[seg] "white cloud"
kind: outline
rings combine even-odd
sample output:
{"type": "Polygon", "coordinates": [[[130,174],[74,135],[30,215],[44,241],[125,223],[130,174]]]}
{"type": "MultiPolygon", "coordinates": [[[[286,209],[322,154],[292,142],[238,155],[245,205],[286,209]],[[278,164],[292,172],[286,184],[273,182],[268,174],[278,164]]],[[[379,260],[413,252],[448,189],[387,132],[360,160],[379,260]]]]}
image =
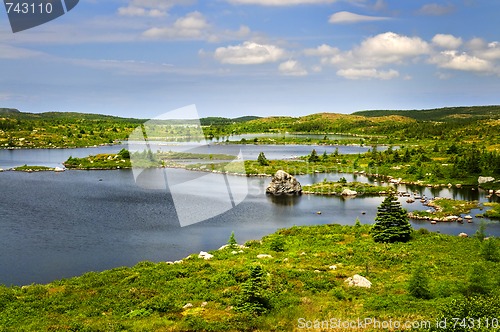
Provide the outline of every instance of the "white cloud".
{"type": "Polygon", "coordinates": [[[215,59],[216,59],[222,63],[228,64],[245,65],[261,64],[271,62],[276,62],[285,56],[285,51],[277,46],[257,43],[247,41],[242,44],[234,46],[222,47],[217,48],[214,54],[215,59]]]}
{"type": "Polygon", "coordinates": [[[438,66],[438,67],[448,69],[463,71],[469,71],[483,73],[491,72],[495,67],[488,61],[475,56],[470,55],[464,52],[460,53],[456,51],[444,51],[434,56],[430,61],[438,66]]]}
{"type": "Polygon", "coordinates": [[[381,21],[391,19],[387,17],[383,17],[371,16],[361,15],[345,11],[342,11],[332,14],[329,19],[329,23],[336,24],[344,24],[364,22],[381,21]]]}
{"type": "Polygon", "coordinates": [[[326,44],[323,44],[315,48],[304,49],[304,54],[308,56],[324,56],[322,57],[328,56],[332,56],[340,53],[339,49],[335,47],[332,47],[326,44]]]}
{"type": "Polygon", "coordinates": [[[167,11],[172,7],[176,5],[189,5],[195,2],[192,0],[131,0],[127,6],[118,8],[118,14],[122,16],[157,17],[167,16],[167,11]]]}
{"type": "Polygon", "coordinates": [[[427,4],[421,7],[417,12],[418,14],[423,15],[440,16],[448,14],[454,11],[455,7],[451,4],[447,5],[442,5],[434,3],[430,3],[432,4],[427,4]]]}
{"type": "Polygon", "coordinates": [[[376,79],[387,80],[399,77],[399,73],[395,70],[391,69],[386,71],[380,71],[373,68],[369,69],[365,69],[349,68],[347,69],[341,69],[337,71],[337,75],[343,77],[347,79],[355,80],[362,79],[376,79]]]}
{"type": "Polygon", "coordinates": [[[187,15],[176,20],[172,26],[160,28],[156,27],[146,30],[143,34],[143,36],[156,39],[160,38],[173,39],[179,38],[180,39],[195,39],[208,38],[207,34],[207,30],[210,26],[203,15],[198,12],[192,12],[187,14],[187,15]]]}
{"type": "Polygon", "coordinates": [[[289,60],[285,62],[284,62],[279,65],[279,70],[282,74],[292,76],[305,76],[309,73],[304,69],[298,61],[293,60],[289,60]]]}
{"type": "Polygon", "coordinates": [[[387,32],[364,40],[356,51],[356,52],[360,58],[366,58],[379,63],[396,63],[400,62],[406,58],[410,58],[429,53],[430,49],[429,45],[419,37],[409,37],[391,32],[387,32]]]}
{"type": "Polygon", "coordinates": [[[436,45],[442,48],[444,48],[450,50],[456,49],[462,45],[462,39],[449,34],[437,34],[432,38],[432,42],[436,45]]]}
{"type": "Polygon", "coordinates": [[[30,50],[29,49],[16,47],[5,44],[0,44],[0,59],[9,59],[14,60],[30,58],[39,58],[43,56],[48,56],[42,52],[30,50]]]}
{"type": "Polygon", "coordinates": [[[289,6],[293,5],[314,4],[328,4],[333,3],[339,0],[227,0],[229,3],[239,5],[251,5],[274,6],[289,6]]]}
{"type": "Polygon", "coordinates": [[[350,50],[343,52],[333,47],[327,45],[323,45],[315,49],[305,49],[304,54],[321,56],[321,64],[333,66],[338,68],[337,75],[350,79],[364,79],[373,78],[386,80],[399,77],[399,72],[393,69],[380,70],[384,67],[391,65],[398,65],[419,59],[421,56],[431,54],[431,48],[428,43],[418,37],[412,37],[401,35],[391,32],[386,32],[366,39],[357,46],[350,50]]]}

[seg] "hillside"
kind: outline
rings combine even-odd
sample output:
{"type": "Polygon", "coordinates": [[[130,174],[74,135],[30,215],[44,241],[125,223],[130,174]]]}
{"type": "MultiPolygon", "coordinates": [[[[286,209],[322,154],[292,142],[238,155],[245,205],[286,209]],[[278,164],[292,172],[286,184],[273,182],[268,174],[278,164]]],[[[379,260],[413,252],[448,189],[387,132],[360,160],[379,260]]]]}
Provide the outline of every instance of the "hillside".
{"type": "Polygon", "coordinates": [[[469,120],[500,119],[500,105],[493,105],[491,106],[481,106],[459,107],[453,107],[433,109],[417,110],[372,110],[356,112],[352,114],[367,117],[377,117],[395,115],[406,117],[421,121],[438,121],[469,120]]]}

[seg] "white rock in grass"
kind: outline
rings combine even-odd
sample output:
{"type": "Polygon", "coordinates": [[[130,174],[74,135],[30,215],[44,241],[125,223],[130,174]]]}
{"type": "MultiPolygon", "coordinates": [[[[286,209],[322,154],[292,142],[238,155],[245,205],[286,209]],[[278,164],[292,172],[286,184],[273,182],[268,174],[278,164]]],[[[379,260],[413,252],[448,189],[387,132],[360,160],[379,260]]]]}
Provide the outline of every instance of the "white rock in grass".
{"type": "Polygon", "coordinates": [[[348,283],[348,286],[352,287],[353,286],[358,287],[371,288],[372,283],[367,279],[357,274],[353,275],[355,276],[349,278],[344,281],[348,283]]]}
{"type": "Polygon", "coordinates": [[[262,259],[269,258],[273,258],[271,255],[267,254],[261,254],[257,255],[257,258],[262,259]]]}
{"type": "Polygon", "coordinates": [[[213,255],[203,251],[200,251],[200,255],[199,253],[198,258],[202,258],[206,260],[208,260],[214,257],[213,255]]]}

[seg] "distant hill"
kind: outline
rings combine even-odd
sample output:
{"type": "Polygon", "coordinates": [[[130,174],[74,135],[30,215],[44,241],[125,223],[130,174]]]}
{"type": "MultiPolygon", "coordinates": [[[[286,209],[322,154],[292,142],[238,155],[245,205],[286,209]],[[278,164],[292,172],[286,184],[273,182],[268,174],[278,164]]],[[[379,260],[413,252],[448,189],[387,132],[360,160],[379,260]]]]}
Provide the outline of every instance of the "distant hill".
{"type": "Polygon", "coordinates": [[[209,117],[201,118],[200,121],[201,125],[205,126],[218,125],[227,125],[229,124],[245,122],[258,119],[260,118],[256,116],[243,116],[241,117],[236,118],[214,117],[209,117]]]}
{"type": "Polygon", "coordinates": [[[490,106],[480,106],[458,107],[451,107],[434,109],[416,110],[381,110],[361,111],[351,114],[354,115],[369,117],[377,117],[395,115],[407,117],[420,121],[449,121],[469,119],[473,119],[477,120],[484,119],[496,119],[500,118],[500,105],[494,105],[490,106]]]}

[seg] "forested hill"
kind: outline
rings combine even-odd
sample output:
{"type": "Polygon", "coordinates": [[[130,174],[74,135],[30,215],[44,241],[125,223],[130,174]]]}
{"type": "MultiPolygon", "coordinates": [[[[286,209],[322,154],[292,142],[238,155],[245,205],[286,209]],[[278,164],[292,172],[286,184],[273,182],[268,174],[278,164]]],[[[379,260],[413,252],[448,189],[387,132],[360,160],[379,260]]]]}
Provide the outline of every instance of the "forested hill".
{"type": "Polygon", "coordinates": [[[448,122],[467,119],[473,120],[490,119],[500,119],[500,105],[492,105],[490,106],[480,106],[458,107],[451,107],[434,109],[416,110],[381,110],[359,111],[352,114],[355,115],[369,117],[378,117],[394,115],[404,116],[421,121],[443,121],[448,122]]]}

